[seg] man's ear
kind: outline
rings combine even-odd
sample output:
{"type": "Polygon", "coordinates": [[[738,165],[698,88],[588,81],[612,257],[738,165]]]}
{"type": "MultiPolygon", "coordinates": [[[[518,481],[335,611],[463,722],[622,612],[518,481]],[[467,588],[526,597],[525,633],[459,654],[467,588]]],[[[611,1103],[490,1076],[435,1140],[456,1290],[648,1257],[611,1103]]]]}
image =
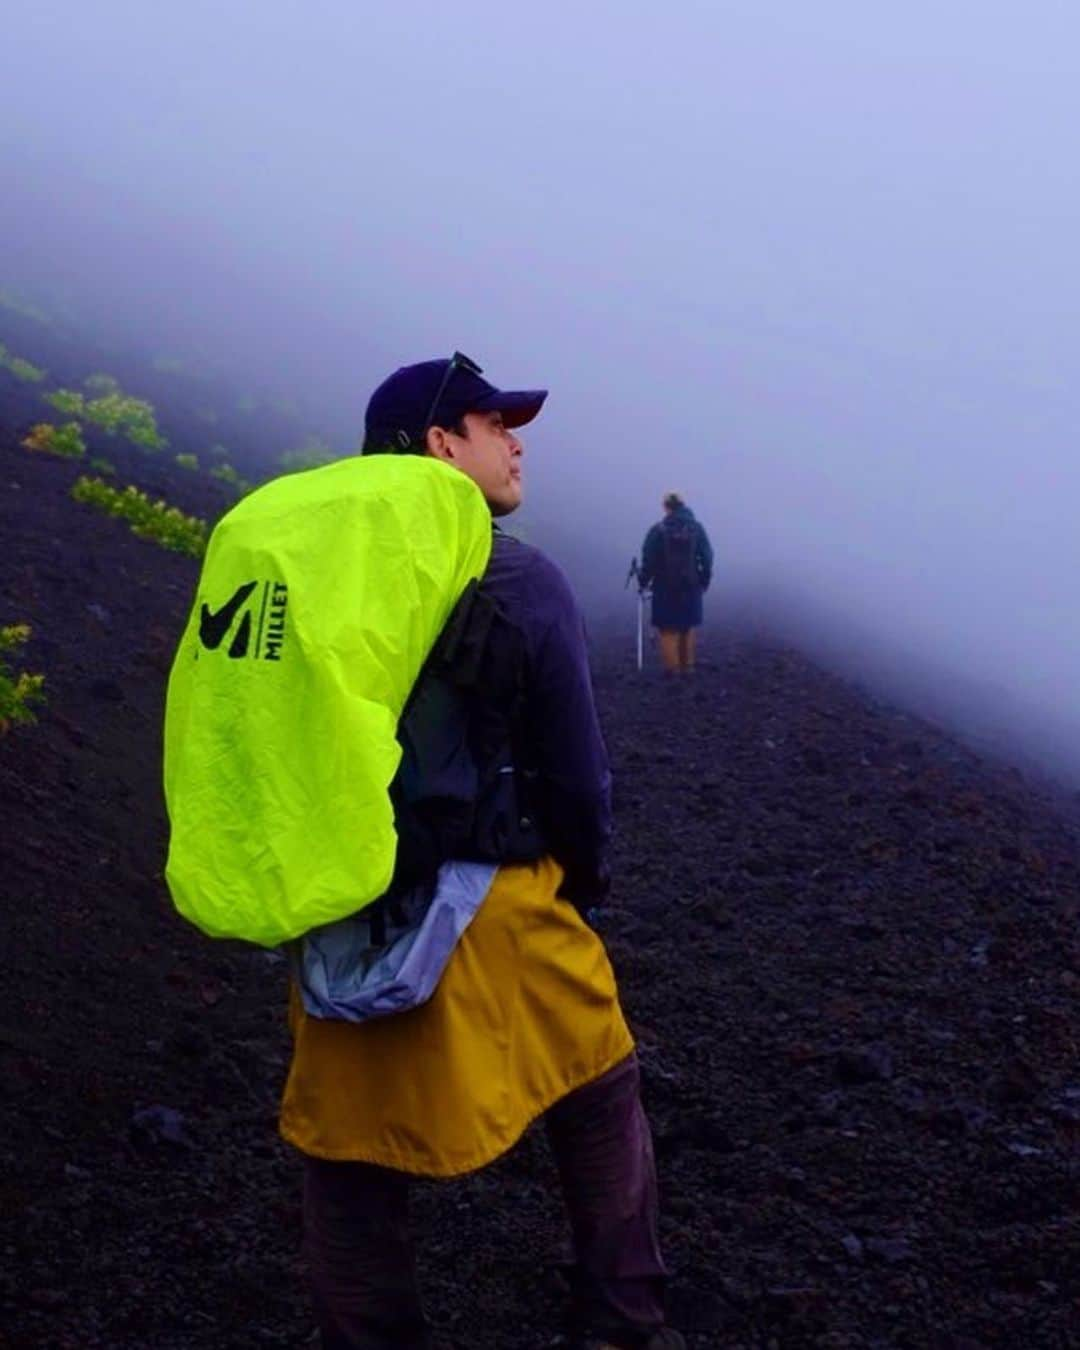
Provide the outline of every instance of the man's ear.
{"type": "Polygon", "coordinates": [[[444,429],[434,425],[428,429],[425,435],[425,443],[426,453],[431,456],[445,461],[453,461],[455,457],[452,442],[444,429]]]}

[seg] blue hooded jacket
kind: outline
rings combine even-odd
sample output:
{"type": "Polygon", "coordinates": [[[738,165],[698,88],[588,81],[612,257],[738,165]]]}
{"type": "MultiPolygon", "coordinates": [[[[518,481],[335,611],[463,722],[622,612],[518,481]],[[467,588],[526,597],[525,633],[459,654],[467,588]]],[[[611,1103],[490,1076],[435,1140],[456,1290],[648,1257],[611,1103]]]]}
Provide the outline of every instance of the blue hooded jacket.
{"type": "Polygon", "coordinates": [[[655,628],[684,631],[701,625],[703,617],[702,595],[710,584],[713,565],[713,551],[705,529],[686,505],[682,504],[667,512],[664,519],[651,527],[643,543],[640,585],[652,587],[652,623],[655,628]],[[688,567],[681,566],[679,559],[684,550],[673,547],[674,536],[691,533],[688,567]]]}

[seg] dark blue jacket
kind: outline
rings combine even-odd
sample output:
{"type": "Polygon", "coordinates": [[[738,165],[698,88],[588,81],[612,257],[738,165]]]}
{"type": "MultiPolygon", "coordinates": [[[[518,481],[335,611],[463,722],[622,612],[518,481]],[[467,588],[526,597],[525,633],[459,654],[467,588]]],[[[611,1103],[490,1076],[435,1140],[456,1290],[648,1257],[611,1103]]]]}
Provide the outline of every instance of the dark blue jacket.
{"type": "Polygon", "coordinates": [[[712,581],[713,551],[704,527],[697,521],[689,507],[682,505],[667,513],[664,519],[651,527],[644,541],[639,581],[642,587],[652,586],[652,623],[654,627],[682,631],[701,625],[703,617],[702,595],[712,581]],[[683,523],[690,525],[696,535],[693,562],[694,575],[692,579],[669,574],[665,532],[683,523]]]}

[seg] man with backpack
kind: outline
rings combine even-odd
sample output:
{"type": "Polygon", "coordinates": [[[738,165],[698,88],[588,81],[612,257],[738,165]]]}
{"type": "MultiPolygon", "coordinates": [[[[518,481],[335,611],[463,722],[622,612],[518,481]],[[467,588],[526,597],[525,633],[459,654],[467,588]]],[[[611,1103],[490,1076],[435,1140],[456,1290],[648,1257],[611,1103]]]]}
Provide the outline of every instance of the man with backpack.
{"type": "MultiPolygon", "coordinates": [[[[406,1211],[410,1176],[451,1177],[480,1168],[510,1149],[531,1122],[543,1115],[563,1186],[575,1247],[569,1344],[579,1350],[685,1350],[682,1336],[664,1325],[665,1267],[659,1251],[655,1168],[650,1133],[640,1099],[639,1068],[603,943],[583,916],[609,892],[610,774],[594,705],[581,616],[563,573],[541,553],[496,529],[478,592],[518,647],[500,691],[479,656],[467,696],[472,750],[482,761],[485,727],[503,726],[488,742],[509,745],[511,761],[494,776],[519,791],[510,828],[485,828],[483,844],[464,842],[463,854],[492,861],[491,887],[455,945],[430,998],[404,1012],[357,1021],[313,1015],[294,983],[289,1014],[295,1047],[281,1110],[281,1134],[305,1155],[304,1248],[324,1350],[419,1350],[430,1345],[417,1285],[406,1211]],[[499,723],[513,692],[513,724],[499,723]]],[[[509,515],[523,500],[522,445],[515,431],[538,415],[547,391],[500,392],[467,357],[401,367],[377,388],[367,407],[364,454],[433,459],[466,475],[478,487],[494,519],[509,515]]],[[[398,854],[409,854],[411,834],[401,825],[398,854]]],[[[461,655],[443,661],[451,680],[461,655]]]]}
{"type": "Polygon", "coordinates": [[[652,587],[652,624],[658,630],[661,657],[665,673],[674,676],[691,674],[695,669],[696,631],[703,621],[703,595],[712,580],[713,552],[706,531],[678,493],[668,492],[663,499],[664,519],[651,527],[644,541],[638,579],[641,590],[652,587]]]}

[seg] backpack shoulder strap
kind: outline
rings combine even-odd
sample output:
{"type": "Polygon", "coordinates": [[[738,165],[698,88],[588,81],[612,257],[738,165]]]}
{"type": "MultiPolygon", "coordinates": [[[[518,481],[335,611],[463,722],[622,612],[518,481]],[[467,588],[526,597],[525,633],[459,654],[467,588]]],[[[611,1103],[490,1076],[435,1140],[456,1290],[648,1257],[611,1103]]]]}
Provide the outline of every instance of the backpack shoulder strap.
{"type": "Polygon", "coordinates": [[[394,891],[432,874],[441,862],[454,858],[487,861],[533,861],[545,852],[533,812],[524,802],[531,771],[523,761],[522,721],[525,681],[525,646],[523,634],[482,586],[474,581],[465,589],[434,646],[411,693],[398,726],[403,759],[391,790],[399,839],[394,891]]]}

